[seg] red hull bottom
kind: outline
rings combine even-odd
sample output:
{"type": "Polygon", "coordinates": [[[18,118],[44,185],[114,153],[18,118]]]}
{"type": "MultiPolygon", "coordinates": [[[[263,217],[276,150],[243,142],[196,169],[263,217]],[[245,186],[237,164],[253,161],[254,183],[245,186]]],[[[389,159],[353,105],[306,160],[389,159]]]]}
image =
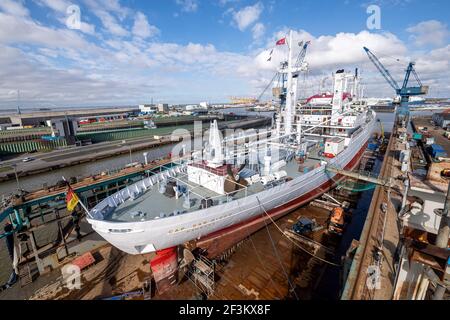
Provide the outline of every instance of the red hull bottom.
{"type": "MultiPolygon", "coordinates": [[[[199,239],[196,243],[197,247],[207,250],[207,255],[210,259],[216,257],[234,245],[272,222],[264,211],[260,216],[255,217],[227,228],[217,231],[199,239]]],[[[346,177],[338,174],[333,179],[328,181],[317,188],[279,207],[273,209],[267,212],[270,217],[274,220],[278,219],[290,212],[315,199],[336,186],[335,185],[346,177]]],[[[353,170],[359,163],[366,148],[368,143],[366,143],[344,169],[348,170],[353,170]]]]}

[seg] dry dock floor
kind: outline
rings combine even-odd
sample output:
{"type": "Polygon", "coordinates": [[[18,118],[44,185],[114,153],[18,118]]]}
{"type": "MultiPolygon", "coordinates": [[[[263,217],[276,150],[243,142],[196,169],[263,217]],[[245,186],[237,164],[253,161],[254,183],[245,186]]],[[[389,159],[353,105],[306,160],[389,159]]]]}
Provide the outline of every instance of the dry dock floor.
{"type": "MultiPolygon", "coordinates": [[[[274,225],[270,224],[254,234],[242,243],[230,257],[223,263],[216,265],[216,281],[214,294],[208,298],[212,300],[223,299],[240,299],[247,300],[270,299],[309,299],[313,290],[317,285],[324,270],[324,264],[305,253],[293,250],[294,246],[274,225]],[[290,292],[289,287],[296,287],[295,293],[290,292]]],[[[154,254],[136,255],[128,255],[108,245],[92,251],[97,263],[82,272],[81,282],[81,289],[70,290],[66,288],[59,270],[53,270],[50,282],[37,291],[32,295],[31,299],[77,299],[89,300],[112,296],[141,289],[143,282],[151,278],[151,269],[148,261],[152,258],[154,254]]],[[[188,278],[182,278],[177,285],[173,286],[167,291],[160,294],[153,289],[152,299],[195,299],[199,297],[200,291],[188,278]]],[[[307,206],[295,211],[278,220],[277,225],[283,230],[292,226],[300,216],[304,216],[315,219],[321,225],[325,225],[328,217],[328,211],[317,207],[307,206]]],[[[314,234],[314,239],[319,242],[325,234],[324,229],[314,234]]]]}

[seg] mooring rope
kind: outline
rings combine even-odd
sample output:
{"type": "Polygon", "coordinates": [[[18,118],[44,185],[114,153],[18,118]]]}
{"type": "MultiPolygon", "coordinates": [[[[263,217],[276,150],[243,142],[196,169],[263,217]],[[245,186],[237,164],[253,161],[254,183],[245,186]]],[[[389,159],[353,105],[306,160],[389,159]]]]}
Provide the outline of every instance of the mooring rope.
{"type": "Polygon", "coordinates": [[[284,232],[276,223],[268,213],[260,201],[258,197],[256,197],[260,206],[271,221],[281,233],[284,236],[292,243],[303,251],[315,258],[330,265],[338,267],[341,267],[341,265],[324,259],[317,256],[313,253],[299,245],[298,243],[294,242],[291,238],[287,236],[284,232]]]}

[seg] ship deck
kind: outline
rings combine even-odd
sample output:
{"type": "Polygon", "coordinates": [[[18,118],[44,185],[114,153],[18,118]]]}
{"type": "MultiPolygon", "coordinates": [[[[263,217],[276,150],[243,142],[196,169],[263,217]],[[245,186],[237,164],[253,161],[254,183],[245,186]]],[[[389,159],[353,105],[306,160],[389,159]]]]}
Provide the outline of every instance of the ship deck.
{"type": "MultiPolygon", "coordinates": [[[[102,217],[102,220],[117,222],[130,222],[147,221],[190,212],[198,210],[202,208],[202,199],[204,205],[206,199],[211,199],[207,206],[214,206],[238,199],[261,192],[270,187],[264,186],[259,182],[253,184],[241,189],[233,194],[222,195],[208,189],[201,185],[188,181],[188,177],[185,173],[181,172],[172,177],[168,177],[167,180],[174,181],[179,185],[185,185],[189,191],[191,206],[183,206],[187,202],[183,196],[178,198],[161,193],[159,189],[161,183],[157,183],[150,187],[138,197],[133,200],[130,196],[125,202],[121,203],[107,214],[102,217]]],[[[294,158],[280,169],[286,171],[288,177],[295,178],[305,173],[304,168],[311,170],[320,163],[321,159],[313,151],[311,157],[306,159],[301,165],[294,158]]],[[[132,185],[128,188],[133,190],[132,185]]]]}
{"type": "MultiPolygon", "coordinates": [[[[196,184],[188,180],[187,167],[193,160],[185,159],[180,162],[160,167],[160,172],[155,172],[150,176],[110,196],[97,205],[90,213],[92,219],[116,222],[137,222],[163,218],[192,212],[226,203],[249,196],[283,183],[289,178],[294,179],[314,169],[323,161],[328,162],[328,158],[322,157],[324,137],[309,133],[305,135],[307,144],[307,156],[303,163],[299,163],[291,154],[292,149],[286,143],[287,148],[280,147],[278,160],[284,159],[287,163],[283,166],[274,170],[284,170],[287,176],[263,186],[260,181],[246,186],[240,185],[241,189],[224,195],[214,192],[202,185],[196,184]],[[164,190],[159,190],[168,182],[173,182],[164,190]],[[176,199],[174,189],[178,189],[180,197],[176,199]],[[287,162],[287,158],[292,159],[287,162]]],[[[244,169],[253,170],[253,174],[243,178],[249,178],[262,169],[263,163],[253,165],[255,171],[250,164],[244,169]]],[[[261,149],[257,158],[264,159],[266,149],[261,149]]],[[[356,135],[361,128],[351,134],[356,135]]],[[[272,158],[271,165],[276,163],[272,158]]]]}

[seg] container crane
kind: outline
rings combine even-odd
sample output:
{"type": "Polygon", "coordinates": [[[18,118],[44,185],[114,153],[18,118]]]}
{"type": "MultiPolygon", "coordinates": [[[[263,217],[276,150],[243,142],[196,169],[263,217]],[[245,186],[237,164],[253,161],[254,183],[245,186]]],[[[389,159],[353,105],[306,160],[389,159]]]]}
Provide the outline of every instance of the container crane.
{"type": "Polygon", "coordinates": [[[374,54],[365,46],[364,49],[369,58],[391,87],[393,88],[398,96],[400,96],[400,105],[397,110],[397,121],[401,121],[404,127],[407,126],[409,119],[409,97],[412,96],[424,95],[428,93],[429,87],[422,84],[414,68],[415,62],[409,62],[406,70],[405,77],[401,88],[398,84],[393,78],[389,72],[374,54]],[[412,73],[416,80],[419,86],[413,87],[408,87],[408,83],[411,73],[412,73]]]}

